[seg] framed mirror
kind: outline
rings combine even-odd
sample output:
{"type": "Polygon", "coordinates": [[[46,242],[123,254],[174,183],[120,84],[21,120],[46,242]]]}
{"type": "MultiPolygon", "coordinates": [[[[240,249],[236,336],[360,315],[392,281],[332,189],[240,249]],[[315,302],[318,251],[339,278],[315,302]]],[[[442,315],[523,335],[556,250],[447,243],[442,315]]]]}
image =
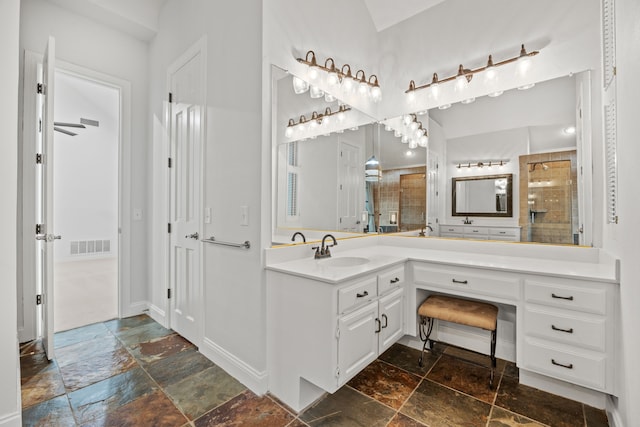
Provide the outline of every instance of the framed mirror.
{"type": "Polygon", "coordinates": [[[498,217],[512,217],[513,213],[512,174],[504,174],[502,175],[476,176],[452,178],[452,216],[498,217]]]}

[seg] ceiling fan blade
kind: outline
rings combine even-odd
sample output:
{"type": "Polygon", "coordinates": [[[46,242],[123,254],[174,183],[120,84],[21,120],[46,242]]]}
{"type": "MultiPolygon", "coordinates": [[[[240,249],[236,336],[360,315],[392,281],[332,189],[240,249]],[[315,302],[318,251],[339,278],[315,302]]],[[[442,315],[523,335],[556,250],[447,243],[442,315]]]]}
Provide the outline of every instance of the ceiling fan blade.
{"type": "Polygon", "coordinates": [[[77,134],[73,132],[69,131],[68,130],[57,127],[54,126],[54,131],[57,131],[70,136],[76,136],[77,134]]]}
{"type": "Polygon", "coordinates": [[[80,123],[87,125],[98,127],[99,127],[99,121],[95,120],[88,119],[84,118],[80,118],[80,123]]]}
{"type": "Polygon", "coordinates": [[[86,128],[84,125],[84,124],[71,123],[59,122],[54,122],[54,126],[72,127],[75,128],[86,128]]]}

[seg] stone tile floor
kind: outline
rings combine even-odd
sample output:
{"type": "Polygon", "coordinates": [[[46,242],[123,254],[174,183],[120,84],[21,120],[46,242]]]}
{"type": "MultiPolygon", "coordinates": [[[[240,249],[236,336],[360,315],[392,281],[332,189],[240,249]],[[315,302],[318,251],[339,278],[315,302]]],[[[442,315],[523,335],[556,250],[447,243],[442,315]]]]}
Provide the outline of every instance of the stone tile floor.
{"type": "Polygon", "coordinates": [[[39,341],[21,345],[23,426],[289,426],[375,426],[412,427],[467,426],[500,427],[509,426],[598,427],[609,426],[603,411],[519,384],[517,368],[511,363],[499,360],[496,391],[487,389],[487,358],[452,347],[437,346],[435,352],[426,356],[424,368],[417,366],[419,351],[399,344],[393,346],[337,392],[324,398],[301,414],[295,414],[270,396],[257,396],[197,351],[193,345],[172,331],[162,327],[146,315],[99,323],[55,334],[56,360],[49,364],[39,341]]]}

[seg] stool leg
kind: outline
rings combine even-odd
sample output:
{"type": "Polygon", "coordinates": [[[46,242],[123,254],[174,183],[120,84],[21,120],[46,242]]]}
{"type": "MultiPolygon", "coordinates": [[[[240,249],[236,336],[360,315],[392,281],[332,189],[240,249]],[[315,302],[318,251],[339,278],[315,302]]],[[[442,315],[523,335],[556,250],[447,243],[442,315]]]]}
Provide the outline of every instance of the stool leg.
{"type": "MultiPolygon", "coordinates": [[[[423,340],[423,347],[419,361],[419,366],[422,367],[423,365],[423,359],[427,344],[430,342],[429,338],[431,334],[433,326],[433,319],[429,318],[421,317],[421,322],[419,331],[421,340],[423,340]],[[428,329],[425,331],[425,327],[428,329]]],[[[431,351],[431,344],[430,349],[431,351]]]]}
{"type": "Polygon", "coordinates": [[[491,359],[491,369],[490,380],[489,385],[490,389],[493,389],[495,372],[496,366],[496,359],[495,355],[496,345],[496,330],[494,329],[491,333],[491,353],[490,357],[491,359]]]}

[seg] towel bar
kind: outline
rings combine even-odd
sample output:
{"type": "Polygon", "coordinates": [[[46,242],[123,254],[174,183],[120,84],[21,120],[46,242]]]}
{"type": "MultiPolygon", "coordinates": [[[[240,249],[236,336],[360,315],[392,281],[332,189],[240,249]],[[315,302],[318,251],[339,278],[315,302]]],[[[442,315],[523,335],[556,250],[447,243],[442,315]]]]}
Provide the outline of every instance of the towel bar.
{"type": "Polygon", "coordinates": [[[216,240],[214,236],[212,236],[209,238],[200,240],[203,242],[220,245],[233,247],[249,249],[250,247],[250,243],[249,241],[245,241],[242,243],[237,243],[227,242],[216,240]]]}

